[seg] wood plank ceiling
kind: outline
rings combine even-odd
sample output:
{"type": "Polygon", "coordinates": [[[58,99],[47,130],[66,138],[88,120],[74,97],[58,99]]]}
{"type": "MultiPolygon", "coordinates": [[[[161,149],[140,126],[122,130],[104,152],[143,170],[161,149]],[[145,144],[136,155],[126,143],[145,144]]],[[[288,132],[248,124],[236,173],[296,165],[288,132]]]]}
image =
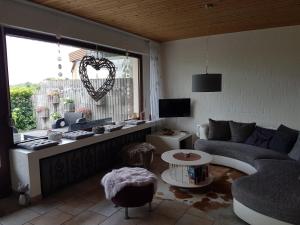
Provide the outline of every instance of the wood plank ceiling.
{"type": "Polygon", "coordinates": [[[62,11],[108,25],[130,32],[137,34],[150,39],[163,42],[173,40],[209,35],[275,27],[294,25],[300,24],[300,0],[100,0],[33,0],[34,2],[62,11]]]}

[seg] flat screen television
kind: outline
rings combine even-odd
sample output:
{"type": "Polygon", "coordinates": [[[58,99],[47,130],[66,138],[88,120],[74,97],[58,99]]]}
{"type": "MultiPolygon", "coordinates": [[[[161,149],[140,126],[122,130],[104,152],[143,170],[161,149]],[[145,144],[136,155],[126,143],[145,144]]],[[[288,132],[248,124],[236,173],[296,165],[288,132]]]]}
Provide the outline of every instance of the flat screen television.
{"type": "Polygon", "coordinates": [[[191,109],[190,103],[190,99],[188,98],[183,98],[179,99],[159,99],[159,116],[160,118],[175,117],[189,117],[190,115],[190,107],[191,109]]]}

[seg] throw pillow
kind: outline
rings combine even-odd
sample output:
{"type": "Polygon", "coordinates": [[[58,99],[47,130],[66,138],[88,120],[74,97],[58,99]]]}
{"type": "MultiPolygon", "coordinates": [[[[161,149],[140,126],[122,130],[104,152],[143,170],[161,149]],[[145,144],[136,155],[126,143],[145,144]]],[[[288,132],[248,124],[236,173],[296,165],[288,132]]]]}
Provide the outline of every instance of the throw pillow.
{"type": "Polygon", "coordinates": [[[230,138],[230,132],[229,121],[218,121],[210,119],[209,118],[209,122],[208,139],[211,140],[229,140],[230,138]]]}
{"type": "Polygon", "coordinates": [[[270,142],[269,148],[273,150],[277,151],[281,153],[285,153],[286,154],[290,152],[294,145],[297,140],[298,134],[299,133],[298,131],[287,127],[283,125],[280,125],[271,141],[270,142]]]}
{"type": "Polygon", "coordinates": [[[229,122],[231,134],[231,141],[233,142],[244,143],[246,140],[251,134],[254,130],[256,125],[256,123],[243,123],[231,121],[229,122]]]}
{"type": "Polygon", "coordinates": [[[295,144],[289,154],[288,154],[290,158],[291,158],[300,162],[300,135],[298,135],[298,138],[295,144]]]}
{"type": "Polygon", "coordinates": [[[250,136],[247,139],[245,143],[245,144],[252,145],[260,147],[267,148],[269,147],[269,144],[274,135],[276,131],[277,130],[269,129],[257,126],[250,136]]]}

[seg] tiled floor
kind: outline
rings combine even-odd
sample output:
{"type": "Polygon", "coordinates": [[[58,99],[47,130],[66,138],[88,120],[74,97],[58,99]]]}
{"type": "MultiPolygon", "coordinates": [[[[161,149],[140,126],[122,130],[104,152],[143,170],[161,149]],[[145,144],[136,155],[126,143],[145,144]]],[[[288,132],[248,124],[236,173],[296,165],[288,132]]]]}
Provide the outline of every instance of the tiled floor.
{"type": "MultiPolygon", "coordinates": [[[[105,200],[104,191],[99,185],[100,179],[100,174],[73,186],[65,189],[37,203],[25,208],[21,208],[17,205],[17,201],[16,197],[12,197],[0,200],[0,225],[19,225],[23,224],[30,225],[58,225],[62,224],[67,225],[148,225],[200,225],[243,225],[245,224],[233,216],[231,207],[228,208],[228,213],[231,217],[225,218],[213,217],[204,213],[196,208],[192,208],[186,204],[168,200],[154,199],[152,212],[148,212],[148,206],[129,209],[129,214],[131,218],[128,220],[124,220],[124,209],[116,207],[109,201],[105,200]]],[[[160,172],[163,169],[164,165],[160,167],[155,167],[156,173],[160,172]]]]}

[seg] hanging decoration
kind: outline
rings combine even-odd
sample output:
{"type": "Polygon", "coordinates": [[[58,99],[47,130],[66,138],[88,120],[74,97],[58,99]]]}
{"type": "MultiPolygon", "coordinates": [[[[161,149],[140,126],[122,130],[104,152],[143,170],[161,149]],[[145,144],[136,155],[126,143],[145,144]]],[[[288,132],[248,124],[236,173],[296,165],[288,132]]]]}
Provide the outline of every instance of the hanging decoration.
{"type": "Polygon", "coordinates": [[[130,53],[126,52],[126,57],[123,61],[122,66],[123,77],[126,78],[130,78],[131,76],[131,68],[132,70],[130,63],[129,56],[128,58],[129,54],[130,53]]]}
{"type": "Polygon", "coordinates": [[[58,53],[57,59],[58,63],[58,76],[61,77],[63,76],[62,69],[62,64],[61,60],[62,62],[61,51],[60,47],[60,43],[59,39],[60,41],[60,37],[58,34],[57,37],[56,37],[58,41],[57,43],[58,53]]]}
{"type": "Polygon", "coordinates": [[[110,91],[111,91],[113,87],[115,82],[116,68],[114,64],[114,63],[107,59],[102,57],[100,59],[98,56],[98,50],[97,52],[97,57],[91,56],[84,56],[81,61],[80,64],[79,68],[79,72],[81,80],[89,95],[97,102],[102,98],[110,91]],[[95,70],[106,69],[108,70],[109,74],[102,86],[96,90],[94,86],[92,84],[87,73],[87,66],[92,66],[95,70]]]}

